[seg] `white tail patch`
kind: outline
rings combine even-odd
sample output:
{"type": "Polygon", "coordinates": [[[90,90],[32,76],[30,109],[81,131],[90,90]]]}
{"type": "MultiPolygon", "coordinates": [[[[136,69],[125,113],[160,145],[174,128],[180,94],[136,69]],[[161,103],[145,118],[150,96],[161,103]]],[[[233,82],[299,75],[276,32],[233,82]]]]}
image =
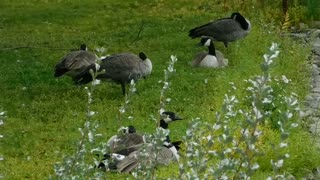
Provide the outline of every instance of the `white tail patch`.
{"type": "Polygon", "coordinates": [[[123,160],[125,157],[124,155],[116,154],[117,153],[112,153],[112,155],[111,155],[113,159],[115,159],[119,161],[123,160]]]}

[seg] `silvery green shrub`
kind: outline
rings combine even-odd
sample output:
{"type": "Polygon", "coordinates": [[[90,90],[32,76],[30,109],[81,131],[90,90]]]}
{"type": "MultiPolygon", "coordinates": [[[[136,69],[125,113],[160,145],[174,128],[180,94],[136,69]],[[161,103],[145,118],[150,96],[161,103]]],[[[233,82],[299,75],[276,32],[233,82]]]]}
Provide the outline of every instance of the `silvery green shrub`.
{"type": "MultiPolygon", "coordinates": [[[[6,113],[5,111],[0,110],[0,126],[4,125],[4,122],[6,118],[7,118],[6,113]]],[[[4,158],[2,154],[0,154],[0,164],[4,159],[4,158]]],[[[5,137],[4,136],[3,134],[0,134],[0,140],[5,137]]],[[[4,177],[1,173],[0,171],[0,179],[4,178],[4,177]]]]}
{"type": "Polygon", "coordinates": [[[279,55],[278,45],[273,43],[270,49],[270,53],[263,55],[264,60],[261,66],[262,74],[246,80],[247,86],[247,95],[241,99],[232,93],[237,90],[234,83],[230,83],[232,91],[225,95],[222,107],[219,112],[216,112],[214,123],[209,123],[204,120],[196,118],[191,122],[184,138],[186,149],[185,159],[179,163],[180,175],[183,179],[250,179],[256,170],[260,167],[257,161],[257,157],[264,154],[264,150],[258,147],[259,141],[263,135],[263,126],[272,126],[278,128],[280,132],[280,143],[272,145],[273,150],[280,153],[274,159],[270,159],[274,172],[268,179],[279,179],[287,177],[279,171],[283,166],[286,158],[291,157],[287,152],[279,151],[288,147],[287,139],[290,133],[290,129],[296,127],[297,123],[294,122],[294,118],[300,111],[296,94],[287,92],[281,87],[291,82],[285,76],[277,77],[272,77],[270,73],[274,59],[279,55]]]}

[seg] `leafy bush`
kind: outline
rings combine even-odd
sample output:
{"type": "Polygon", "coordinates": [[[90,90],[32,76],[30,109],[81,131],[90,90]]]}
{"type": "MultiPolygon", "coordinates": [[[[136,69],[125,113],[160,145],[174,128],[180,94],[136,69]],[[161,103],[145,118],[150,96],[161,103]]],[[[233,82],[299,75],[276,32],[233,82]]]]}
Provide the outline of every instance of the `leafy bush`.
{"type": "MultiPolygon", "coordinates": [[[[299,106],[298,99],[296,94],[286,92],[284,86],[291,82],[283,75],[280,77],[273,77],[270,72],[273,66],[274,60],[279,54],[278,45],[273,43],[270,49],[270,54],[263,55],[264,60],[261,66],[262,74],[246,80],[247,84],[247,95],[239,99],[236,94],[237,89],[233,83],[231,83],[231,91],[225,95],[224,101],[220,111],[216,113],[214,123],[196,118],[191,122],[184,139],[186,149],[179,163],[179,177],[183,179],[245,179],[256,176],[256,172],[261,168],[268,170],[267,179],[285,179],[295,173],[295,171],[289,170],[282,170],[286,163],[290,161],[290,136],[294,135],[294,129],[299,126],[297,120],[301,111],[299,106]]],[[[63,164],[56,166],[55,171],[57,176],[62,178],[76,178],[93,177],[98,178],[103,177],[100,171],[94,169],[100,162],[94,157],[95,166],[90,165],[90,160],[85,158],[88,152],[85,144],[93,142],[94,136],[95,126],[90,125],[90,119],[94,113],[89,109],[91,102],[94,83],[91,89],[88,93],[88,108],[87,119],[84,130],[80,129],[82,137],[76,154],[72,157],[64,160],[63,164]]],[[[140,154],[140,165],[132,174],[135,179],[156,179],[157,177],[155,170],[157,163],[150,159],[151,154],[146,153],[142,150],[140,154]]],[[[169,98],[165,98],[165,93],[169,88],[170,83],[169,81],[170,73],[175,72],[174,64],[177,60],[176,57],[172,56],[168,67],[165,71],[165,77],[164,81],[159,81],[164,84],[160,94],[160,113],[165,111],[165,105],[169,98]]],[[[153,146],[161,146],[165,138],[169,131],[162,131],[161,128],[156,130],[154,134],[145,135],[153,146]]],[[[120,113],[125,113],[130,101],[129,96],[125,97],[125,105],[119,108],[120,113]]],[[[91,153],[105,153],[108,148],[104,146],[103,147],[91,149],[91,153]]],[[[135,91],[135,85],[132,81],[129,92],[132,96],[135,91]]],[[[288,167],[291,167],[298,172],[305,167],[296,167],[292,165],[288,167]]],[[[169,175],[170,178],[175,178],[175,175],[169,175]]],[[[312,148],[306,152],[313,152],[312,148]]],[[[156,156],[158,152],[153,152],[156,156]]],[[[315,166],[318,164],[313,164],[310,166],[315,166]]]]}
{"type": "MultiPolygon", "coordinates": [[[[261,148],[261,144],[268,143],[272,144],[272,150],[278,153],[273,157],[267,160],[271,162],[274,174],[270,174],[270,178],[285,178],[285,174],[282,174],[280,170],[283,166],[286,159],[290,157],[289,153],[281,151],[288,147],[288,139],[292,127],[297,127],[298,125],[293,119],[300,111],[296,94],[293,93],[289,94],[286,91],[274,92],[275,89],[283,83],[287,84],[290,81],[283,75],[281,79],[273,78],[270,73],[274,58],[278,56],[277,44],[272,44],[270,50],[272,54],[264,54],[264,61],[261,66],[263,74],[247,80],[248,84],[247,90],[249,94],[240,100],[234,95],[225,95],[224,102],[220,112],[216,112],[216,122],[212,124],[197,120],[192,122],[185,138],[187,148],[185,161],[180,164],[180,176],[186,179],[246,179],[253,176],[256,170],[260,168],[258,161],[259,156],[266,154],[266,150],[261,148]],[[280,142],[262,142],[261,139],[264,135],[263,126],[276,127],[280,134],[280,142]],[[246,103],[241,104],[242,101],[246,103]]],[[[238,89],[232,85],[233,90],[238,89]]]]}

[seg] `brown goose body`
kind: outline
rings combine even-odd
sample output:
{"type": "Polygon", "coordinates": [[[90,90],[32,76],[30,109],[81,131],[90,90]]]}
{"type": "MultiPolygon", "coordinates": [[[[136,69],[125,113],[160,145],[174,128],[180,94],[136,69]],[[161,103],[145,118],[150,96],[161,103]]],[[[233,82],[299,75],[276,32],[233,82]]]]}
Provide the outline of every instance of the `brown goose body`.
{"type": "Polygon", "coordinates": [[[109,143],[108,144],[110,149],[110,153],[115,153],[123,155],[127,155],[131,152],[133,151],[130,147],[135,149],[134,146],[136,145],[145,143],[145,139],[144,139],[143,135],[136,133],[127,133],[117,137],[117,139],[112,141],[109,143]]]}
{"type": "MultiPolygon", "coordinates": [[[[116,168],[117,166],[117,171],[123,173],[128,173],[137,168],[142,161],[145,163],[150,163],[150,166],[163,165],[167,165],[171,162],[180,160],[179,159],[178,153],[177,155],[178,150],[174,145],[164,146],[157,147],[152,144],[141,144],[143,145],[139,145],[139,148],[131,153],[118,163],[117,162],[116,168]],[[148,154],[148,156],[146,157],[140,156],[143,154],[148,154]]],[[[182,143],[180,142],[180,140],[178,144],[182,143]]]]}
{"type": "Polygon", "coordinates": [[[207,55],[208,57],[208,52],[201,52],[197,53],[193,59],[192,63],[191,61],[191,66],[194,67],[224,67],[228,65],[228,59],[225,59],[223,54],[220,51],[216,50],[215,49],[216,57],[217,61],[213,63],[213,66],[208,65],[207,63],[202,60],[204,60],[207,55]]]}
{"type": "Polygon", "coordinates": [[[120,83],[124,82],[128,83],[132,80],[138,81],[137,80],[150,74],[152,69],[150,68],[153,68],[149,66],[147,62],[143,61],[140,57],[134,54],[130,53],[119,53],[121,54],[117,54],[109,56],[102,60],[102,62],[100,65],[100,70],[105,69],[105,73],[101,74],[96,78],[103,79],[110,79],[118,83],[120,83]]]}
{"type": "MultiPolygon", "coordinates": [[[[128,131],[128,133],[113,136],[108,140],[107,145],[108,145],[110,149],[110,153],[114,153],[123,155],[127,155],[136,150],[141,146],[139,145],[146,143],[146,141],[143,134],[136,133],[135,127],[131,126],[131,131],[128,131]]],[[[169,128],[169,124],[176,121],[182,120],[182,118],[181,118],[174,113],[169,111],[167,111],[162,113],[163,118],[160,121],[160,127],[164,129],[168,129],[169,128]]],[[[166,140],[166,141],[170,142],[169,135],[166,140]]]]}
{"type": "Polygon", "coordinates": [[[232,13],[231,17],[219,19],[215,21],[202,25],[190,30],[188,35],[192,38],[203,37],[210,37],[217,41],[223,42],[225,46],[226,47],[227,47],[229,42],[232,42],[237,40],[243,38],[248,35],[251,30],[251,25],[250,21],[245,18],[239,13],[232,13]]]}
{"type": "Polygon", "coordinates": [[[225,59],[223,54],[219,51],[214,49],[216,48],[215,47],[211,38],[202,38],[200,44],[202,46],[207,46],[208,48],[208,52],[200,52],[196,54],[191,63],[191,66],[194,67],[198,67],[215,68],[224,67],[228,65],[228,59],[225,59]]]}
{"type": "Polygon", "coordinates": [[[59,77],[65,74],[73,78],[84,71],[90,66],[96,62],[97,58],[97,57],[94,53],[87,51],[85,46],[82,45],[81,49],[76,51],[72,51],[65,55],[58,64],[55,65],[54,71],[55,71],[54,75],[55,77],[59,77]]]}
{"type": "MultiPolygon", "coordinates": [[[[136,154],[141,152],[145,147],[148,151],[152,151],[154,147],[150,143],[146,143],[143,135],[136,134],[133,126],[131,126],[131,131],[124,131],[127,133],[118,137],[118,135],[115,135],[110,138],[107,144],[110,148],[109,154],[104,154],[105,159],[110,159],[111,157],[111,162],[116,161],[113,163],[109,163],[108,167],[114,167],[111,169],[116,169],[121,172],[125,172],[130,171],[136,167],[139,162],[139,158],[137,158],[136,154]],[[118,156],[122,158],[117,158],[118,156]],[[121,163],[119,162],[124,161],[121,163]],[[128,170],[121,170],[126,169],[128,170]]],[[[165,144],[170,144],[171,146],[160,146],[161,151],[158,153],[165,158],[161,158],[160,164],[165,164],[171,161],[170,157],[173,155],[176,157],[177,153],[171,155],[168,151],[168,147],[172,154],[173,152],[172,147],[179,149],[179,145],[182,141],[173,142],[171,143],[169,136],[166,136],[165,144]]],[[[163,129],[168,129],[169,123],[180,120],[183,120],[173,112],[166,111],[161,113],[161,118],[159,126],[163,129]]],[[[99,168],[105,169],[105,163],[101,162],[98,167],[99,168]]]]}
{"type": "MultiPolygon", "coordinates": [[[[143,77],[145,77],[151,74],[152,68],[152,64],[150,60],[142,53],[138,56],[132,53],[118,53],[120,54],[115,54],[102,59],[98,72],[105,71],[99,75],[95,78],[103,80],[110,80],[116,83],[121,84],[123,94],[125,94],[125,84],[129,83],[132,80],[136,81],[143,77]]],[[[92,81],[92,77],[89,71],[91,69],[96,70],[94,65],[90,65],[85,72],[81,74],[76,77],[77,81],[77,84],[84,84],[88,83],[92,81]]]]}

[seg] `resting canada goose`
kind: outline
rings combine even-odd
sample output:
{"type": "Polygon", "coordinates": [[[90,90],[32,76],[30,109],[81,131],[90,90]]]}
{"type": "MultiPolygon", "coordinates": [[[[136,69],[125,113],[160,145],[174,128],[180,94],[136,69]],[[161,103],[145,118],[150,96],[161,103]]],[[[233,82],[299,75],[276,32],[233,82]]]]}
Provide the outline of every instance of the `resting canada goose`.
{"type": "Polygon", "coordinates": [[[55,72],[54,77],[59,77],[65,74],[73,78],[74,81],[74,77],[83,72],[89,66],[96,63],[97,57],[94,53],[87,51],[87,48],[85,44],[80,45],[80,50],[71,51],[61,59],[61,60],[55,67],[55,72]]]}
{"type": "MultiPolygon", "coordinates": [[[[100,65],[100,69],[98,71],[100,72],[104,70],[104,73],[98,74],[97,79],[109,79],[117,83],[121,84],[123,94],[124,96],[126,92],[125,88],[125,84],[129,83],[132,80],[136,81],[141,78],[151,74],[152,68],[152,63],[143,52],[139,52],[139,56],[131,53],[125,53],[115,54],[107,57],[103,59],[100,65]]],[[[84,84],[88,83],[92,81],[92,76],[90,73],[90,69],[96,71],[95,63],[89,67],[83,73],[79,74],[76,78],[76,84],[84,84]]]]}
{"type": "MultiPolygon", "coordinates": [[[[109,145],[110,149],[109,153],[108,154],[104,154],[104,158],[103,160],[112,158],[116,163],[116,164],[125,157],[132,153],[133,152],[139,150],[146,142],[144,136],[139,134],[135,132],[135,129],[132,125],[131,132],[129,127],[129,131],[122,131],[126,133],[119,136],[118,135],[112,136],[109,140],[107,144],[109,145]]],[[[181,120],[183,120],[173,112],[168,111],[164,111],[161,115],[160,125],[159,126],[164,129],[168,129],[168,124],[174,121],[181,120]]],[[[103,169],[105,169],[105,165],[102,161],[98,166],[98,168],[103,169]]],[[[167,135],[165,141],[170,143],[170,139],[167,135]]],[[[109,166],[111,165],[110,163],[109,166]]]]}
{"type": "Polygon", "coordinates": [[[200,45],[209,47],[208,48],[208,52],[200,52],[197,54],[196,55],[191,63],[192,67],[210,67],[215,68],[220,67],[224,67],[228,65],[228,59],[225,59],[223,54],[220,51],[216,50],[215,49],[213,42],[211,39],[212,38],[202,38],[200,44],[200,45]]]}
{"type": "MultiPolygon", "coordinates": [[[[136,149],[132,146],[139,144],[146,143],[144,136],[144,135],[136,133],[135,129],[133,126],[129,126],[129,131],[126,133],[120,135],[116,135],[116,137],[112,136],[109,140],[107,144],[109,145],[110,149],[110,153],[114,153],[123,155],[127,155],[136,149]],[[131,131],[130,132],[130,127],[131,127],[131,131]]],[[[172,121],[182,120],[182,118],[181,118],[174,113],[172,112],[167,111],[162,113],[162,117],[160,121],[160,127],[164,129],[168,129],[169,123],[174,122],[172,121]]],[[[167,141],[170,142],[169,136],[167,136],[167,141]]]]}
{"type": "Polygon", "coordinates": [[[231,17],[227,18],[223,18],[195,28],[190,30],[189,32],[189,36],[193,38],[202,37],[212,37],[214,40],[223,42],[226,48],[228,46],[228,42],[232,42],[239,39],[243,38],[247,36],[251,29],[251,25],[250,21],[243,17],[240,13],[236,12],[231,15],[231,17]]]}
{"type": "Polygon", "coordinates": [[[128,173],[135,169],[137,167],[138,167],[140,162],[143,161],[144,165],[151,166],[163,165],[167,165],[172,161],[177,161],[179,160],[179,156],[178,152],[180,148],[181,141],[178,141],[170,143],[166,141],[165,141],[163,145],[159,147],[152,144],[144,144],[140,146],[140,148],[134,151],[117,163],[116,166],[117,171],[123,173],[128,173]],[[148,156],[146,157],[140,155],[143,154],[148,154],[148,156]]]}
{"type": "Polygon", "coordinates": [[[112,136],[107,142],[107,146],[112,148],[113,147],[117,145],[115,143],[119,140],[117,139],[121,139],[121,136],[124,136],[126,134],[131,134],[136,133],[136,130],[134,126],[131,125],[127,127],[121,127],[118,131],[122,132],[124,134],[119,134],[121,135],[117,134],[112,136]]]}

